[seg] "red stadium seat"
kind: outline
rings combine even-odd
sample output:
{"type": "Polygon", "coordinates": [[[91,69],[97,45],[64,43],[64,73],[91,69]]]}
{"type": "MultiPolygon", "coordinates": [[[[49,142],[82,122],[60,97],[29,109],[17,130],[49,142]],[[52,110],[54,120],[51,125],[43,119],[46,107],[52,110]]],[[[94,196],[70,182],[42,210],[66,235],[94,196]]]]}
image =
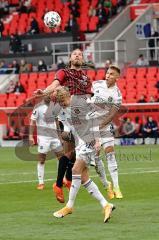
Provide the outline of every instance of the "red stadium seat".
{"type": "Polygon", "coordinates": [[[38,77],[38,73],[30,73],[29,76],[29,80],[34,81],[35,79],[36,81],[38,77]]]}
{"type": "Polygon", "coordinates": [[[0,99],[0,107],[6,107],[6,100],[2,99],[0,99]]]}
{"type": "Polygon", "coordinates": [[[0,94],[0,101],[3,100],[7,100],[7,94],[0,94]]]}
{"type": "Polygon", "coordinates": [[[37,88],[40,89],[45,89],[46,87],[46,82],[39,82],[38,80],[37,84],[37,88]]]}
{"type": "Polygon", "coordinates": [[[55,72],[49,72],[48,75],[47,80],[46,78],[47,86],[51,84],[53,81],[55,76],[55,72]]]}
{"type": "Polygon", "coordinates": [[[95,16],[91,17],[91,18],[88,25],[88,30],[92,32],[97,31],[99,19],[97,16],[95,16]]]}
{"type": "Polygon", "coordinates": [[[26,73],[22,73],[24,74],[20,74],[20,82],[23,86],[25,89],[26,89],[28,85],[28,81],[29,75],[26,73]]]}
{"type": "Polygon", "coordinates": [[[7,94],[0,94],[0,107],[5,107],[6,105],[7,98],[7,94]]]}
{"type": "Polygon", "coordinates": [[[136,68],[132,68],[134,67],[130,68],[132,67],[128,68],[127,68],[125,72],[126,76],[135,76],[136,74],[136,68]]]}
{"type": "Polygon", "coordinates": [[[88,23],[86,22],[81,22],[80,25],[80,31],[85,32],[88,30],[88,23]]]}
{"type": "Polygon", "coordinates": [[[98,80],[106,79],[105,78],[105,69],[98,69],[97,72],[95,79],[98,80]]]}
{"type": "Polygon", "coordinates": [[[96,71],[92,69],[88,70],[87,69],[87,73],[88,77],[92,80],[91,81],[95,79],[96,71]]]}
{"type": "Polygon", "coordinates": [[[149,67],[147,70],[147,75],[154,76],[157,74],[157,69],[158,71],[157,67],[149,67]]]}
{"type": "Polygon", "coordinates": [[[15,101],[13,100],[16,100],[17,96],[17,94],[13,93],[9,93],[7,102],[9,100],[15,101]]]}
{"type": "Polygon", "coordinates": [[[15,107],[16,105],[16,100],[14,99],[15,100],[11,99],[8,99],[7,102],[7,107],[15,107]]]}

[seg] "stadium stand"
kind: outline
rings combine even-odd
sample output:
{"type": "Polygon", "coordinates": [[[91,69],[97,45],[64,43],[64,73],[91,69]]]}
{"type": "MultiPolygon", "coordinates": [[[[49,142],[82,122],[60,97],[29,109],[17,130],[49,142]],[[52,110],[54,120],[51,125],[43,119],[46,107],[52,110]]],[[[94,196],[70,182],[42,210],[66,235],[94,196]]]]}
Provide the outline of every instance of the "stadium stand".
{"type": "MultiPolygon", "coordinates": [[[[42,0],[31,0],[30,10],[26,10],[26,12],[21,12],[20,8],[19,1],[15,0],[8,1],[11,6],[13,5],[17,7],[15,12],[11,11],[11,12],[4,20],[4,28],[3,35],[6,36],[13,34],[21,34],[19,35],[25,34],[28,32],[31,19],[33,16],[38,21],[40,32],[44,32],[46,33],[64,31],[68,23],[71,12],[71,1],[64,1],[54,0],[50,1],[42,0]],[[43,22],[43,17],[46,11],[46,8],[48,12],[49,11],[53,10],[58,12],[62,18],[62,22],[61,26],[57,29],[53,30],[48,29],[43,22]]],[[[79,0],[78,5],[79,17],[75,16],[77,21],[79,25],[80,30],[86,32],[94,32],[98,31],[99,15],[93,16],[89,16],[89,10],[91,6],[98,11],[98,4],[101,3],[97,0],[87,1],[89,0],[79,0]]],[[[107,17],[109,18],[118,12],[113,9],[122,6],[123,4],[121,0],[121,4],[114,0],[111,0],[110,8],[104,6],[104,0],[103,3],[104,11],[107,17]]],[[[107,18],[105,22],[107,22],[107,18]]]]}
{"type": "MultiPolygon", "coordinates": [[[[157,67],[143,67],[139,68],[135,67],[128,67],[125,71],[122,77],[119,79],[118,84],[123,96],[123,103],[137,103],[141,95],[145,95],[146,102],[149,102],[151,95],[157,100],[159,99],[159,92],[155,85],[159,78],[159,71],[157,67]]],[[[25,90],[25,93],[16,94],[12,93],[8,94],[0,94],[0,107],[16,107],[20,106],[24,102],[26,98],[31,96],[35,89],[39,88],[43,89],[52,82],[53,79],[56,72],[52,71],[50,72],[41,72],[23,73],[19,75],[19,80],[25,90]]],[[[105,75],[105,69],[98,69],[94,70],[90,68],[87,73],[91,80],[91,81],[104,79],[105,75]]]]}

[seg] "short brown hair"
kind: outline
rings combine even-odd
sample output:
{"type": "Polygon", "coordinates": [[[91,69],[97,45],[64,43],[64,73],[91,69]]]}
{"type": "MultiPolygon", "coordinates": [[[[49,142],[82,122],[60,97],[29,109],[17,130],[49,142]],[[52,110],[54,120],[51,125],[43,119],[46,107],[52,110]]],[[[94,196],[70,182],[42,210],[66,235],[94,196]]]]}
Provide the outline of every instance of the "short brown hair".
{"type": "Polygon", "coordinates": [[[121,72],[119,67],[116,65],[110,65],[109,68],[110,69],[114,70],[120,75],[121,72]]]}

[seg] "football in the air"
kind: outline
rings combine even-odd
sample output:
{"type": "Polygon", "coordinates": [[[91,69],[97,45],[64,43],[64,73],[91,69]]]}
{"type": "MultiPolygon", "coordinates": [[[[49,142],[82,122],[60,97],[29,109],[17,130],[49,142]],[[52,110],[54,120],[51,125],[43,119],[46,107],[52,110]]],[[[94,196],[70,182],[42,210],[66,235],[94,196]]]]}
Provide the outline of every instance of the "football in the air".
{"type": "Polygon", "coordinates": [[[59,26],[60,26],[61,22],[61,18],[59,14],[57,12],[53,11],[50,11],[46,13],[44,17],[44,24],[49,28],[55,28],[59,26]]]}

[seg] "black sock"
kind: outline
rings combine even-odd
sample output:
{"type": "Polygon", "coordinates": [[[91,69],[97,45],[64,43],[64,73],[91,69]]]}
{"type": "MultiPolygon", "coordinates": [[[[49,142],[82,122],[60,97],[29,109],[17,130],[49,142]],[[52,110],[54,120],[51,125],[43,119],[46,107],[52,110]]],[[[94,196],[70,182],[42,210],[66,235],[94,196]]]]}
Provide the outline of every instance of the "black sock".
{"type": "Polygon", "coordinates": [[[66,156],[62,156],[59,160],[58,168],[58,172],[56,184],[58,187],[62,187],[63,185],[63,180],[68,164],[69,160],[66,156]]]}
{"type": "Polygon", "coordinates": [[[68,181],[72,181],[72,168],[76,159],[76,155],[75,152],[72,158],[72,159],[69,160],[66,172],[66,178],[68,181]]]}
{"type": "Polygon", "coordinates": [[[68,181],[72,181],[72,171],[73,163],[70,161],[68,164],[66,172],[66,178],[68,181]]]}

